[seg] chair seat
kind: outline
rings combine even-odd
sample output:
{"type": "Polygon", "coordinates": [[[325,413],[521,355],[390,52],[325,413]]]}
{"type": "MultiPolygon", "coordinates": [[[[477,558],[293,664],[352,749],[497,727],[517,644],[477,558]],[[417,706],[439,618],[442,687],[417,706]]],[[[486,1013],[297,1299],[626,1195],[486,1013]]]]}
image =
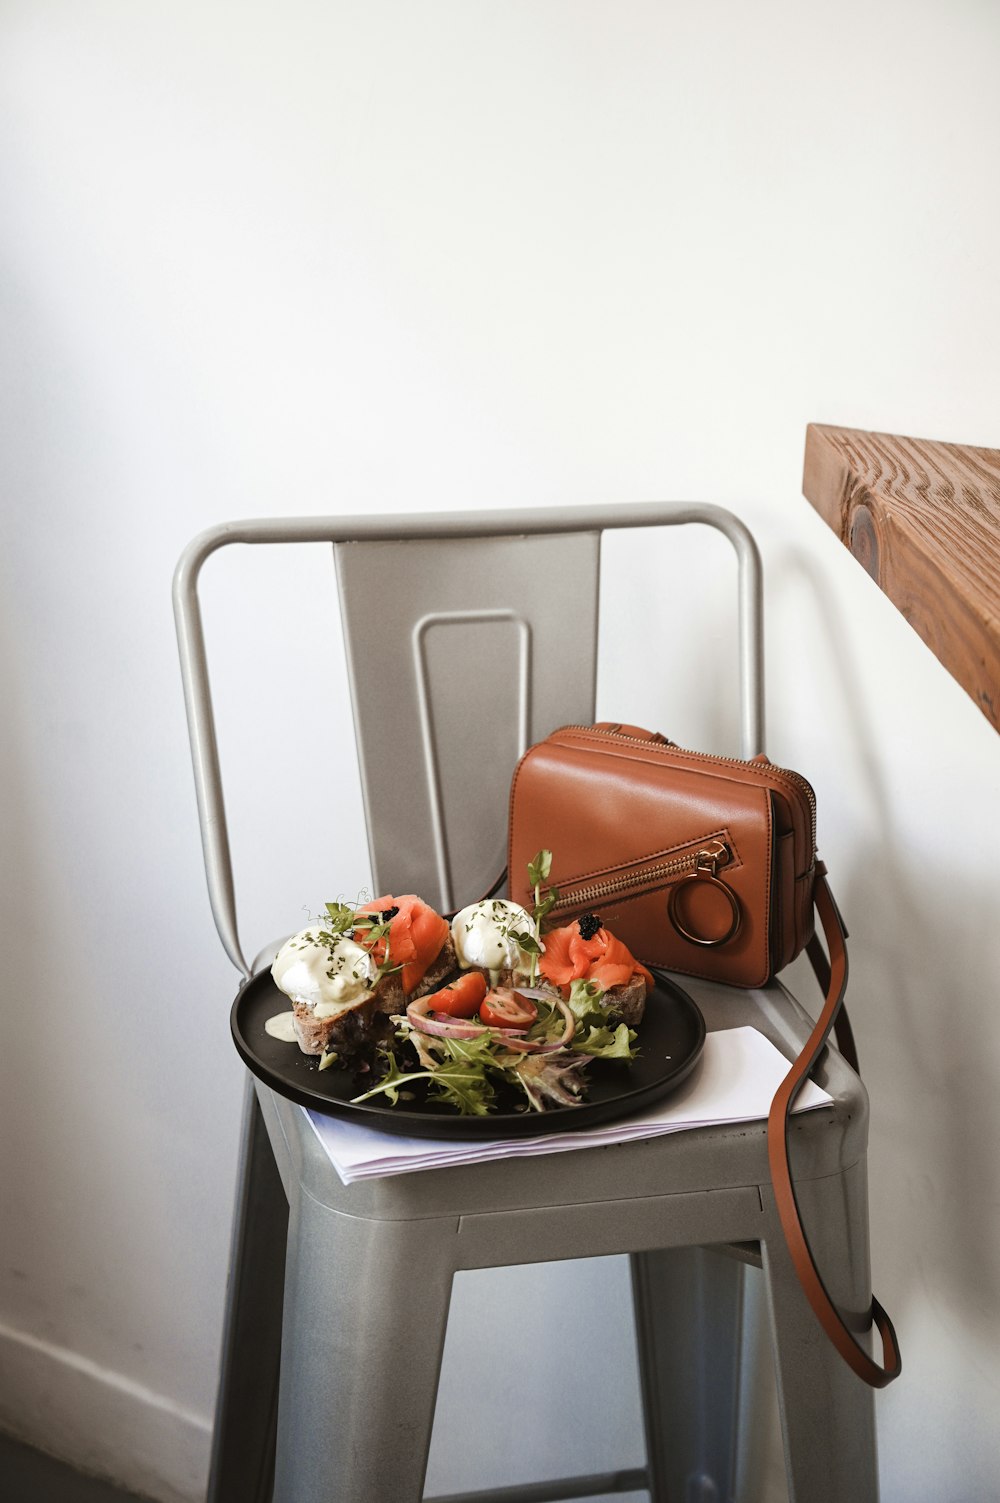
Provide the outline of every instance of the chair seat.
{"type": "MultiPolygon", "coordinates": [[[[343,1184],[308,1123],[303,1109],[257,1082],[257,1091],[288,1198],[300,1189],[330,1209],[374,1220],[485,1215],[541,1210],[564,1214],[574,1207],[612,1206],[609,1223],[619,1217],[623,1204],[693,1192],[751,1189],[746,1204],[761,1214],[757,1187],[769,1185],[765,1121],[693,1128],[662,1138],[603,1146],[566,1153],[427,1170],[343,1184]]],[[[865,1156],[869,1107],[864,1085],[832,1048],[814,1078],[834,1098],[833,1104],[793,1118],[796,1183],[838,1174],[865,1156]]],[[[761,990],[744,992],[687,977],[677,977],[701,1007],[709,1030],[753,1025],[792,1060],[810,1031],[806,1012],[778,981],[761,990]]],[[[468,1226],[461,1233],[470,1260],[460,1267],[486,1266],[490,1261],[473,1255],[468,1226]]],[[[758,1231],[733,1231],[733,1241],[757,1237],[758,1231]]],[[[532,1254],[509,1261],[532,1261],[532,1254]]],[[[635,1249],[611,1247],[592,1252],[635,1249]]]]}

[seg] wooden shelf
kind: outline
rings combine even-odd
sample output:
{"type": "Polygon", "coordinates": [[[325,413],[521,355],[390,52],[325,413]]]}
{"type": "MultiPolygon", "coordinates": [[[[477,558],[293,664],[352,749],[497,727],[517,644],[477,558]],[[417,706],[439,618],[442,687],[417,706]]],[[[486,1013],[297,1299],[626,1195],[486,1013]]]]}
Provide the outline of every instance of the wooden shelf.
{"type": "Polygon", "coordinates": [[[1000,729],[1000,450],[982,448],[813,424],[807,427],[803,493],[996,728],[1000,729]]]}

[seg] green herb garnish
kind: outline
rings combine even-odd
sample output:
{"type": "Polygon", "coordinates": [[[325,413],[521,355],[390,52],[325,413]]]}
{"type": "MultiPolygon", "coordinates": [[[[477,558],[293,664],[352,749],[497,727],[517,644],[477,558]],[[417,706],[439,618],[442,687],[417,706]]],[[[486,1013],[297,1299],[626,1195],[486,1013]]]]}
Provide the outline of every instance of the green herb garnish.
{"type": "Polygon", "coordinates": [[[541,945],[532,934],[527,931],[517,931],[511,928],[506,931],[508,937],[516,943],[521,951],[530,956],[529,982],[534,987],[537,974],[537,967],[538,959],[543,952],[541,945]]]}
{"type": "Polygon", "coordinates": [[[355,918],[355,911],[347,905],[339,903],[327,903],[325,906],[328,917],[324,928],[334,935],[342,935],[354,926],[355,918]]]}
{"type": "Polygon", "coordinates": [[[534,892],[533,918],[540,933],[542,923],[554,907],[559,897],[559,890],[553,886],[547,886],[543,897],[542,892],[542,884],[547,882],[551,870],[552,860],[552,851],[542,848],[528,864],[528,878],[534,892]]]}

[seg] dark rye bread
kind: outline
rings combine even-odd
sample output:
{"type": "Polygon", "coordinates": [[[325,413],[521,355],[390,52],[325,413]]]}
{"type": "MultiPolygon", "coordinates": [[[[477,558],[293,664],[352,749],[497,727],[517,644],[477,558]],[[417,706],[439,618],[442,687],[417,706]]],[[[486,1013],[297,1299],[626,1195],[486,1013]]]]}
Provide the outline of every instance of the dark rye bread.
{"type": "Polygon", "coordinates": [[[348,1058],[387,1037],[391,1031],[387,1016],[379,1011],[375,995],[370,995],[335,1015],[327,1018],[317,1018],[312,1007],[302,1002],[293,1002],[293,1024],[296,1040],[303,1053],[314,1055],[335,1052],[348,1058]]]}
{"type": "Polygon", "coordinates": [[[643,975],[636,973],[628,983],[608,989],[604,993],[602,1002],[613,1022],[624,1022],[631,1028],[637,1028],[643,1016],[647,993],[647,984],[643,975]]]}
{"type": "Polygon", "coordinates": [[[450,932],[437,958],[414,989],[408,995],[404,993],[400,972],[393,972],[382,978],[375,990],[375,998],[379,1011],[388,1014],[404,1014],[408,1002],[440,989],[458,968],[458,963],[450,932]]]}
{"type": "Polygon", "coordinates": [[[387,1039],[392,1034],[391,1015],[404,1013],[407,1002],[439,989],[457,968],[455,951],[449,934],[436,960],[409,996],[404,995],[400,972],[391,973],[381,979],[373,993],[330,1018],[317,1018],[312,1007],[305,1003],[293,1002],[293,1024],[296,1040],[304,1053],[315,1055],[331,1052],[350,1058],[387,1039]]]}
{"type": "Polygon", "coordinates": [[[475,972],[483,976],[489,989],[515,989],[529,987],[540,982],[532,983],[528,972],[511,968],[504,968],[494,972],[483,966],[472,965],[465,968],[465,972],[475,972]]]}

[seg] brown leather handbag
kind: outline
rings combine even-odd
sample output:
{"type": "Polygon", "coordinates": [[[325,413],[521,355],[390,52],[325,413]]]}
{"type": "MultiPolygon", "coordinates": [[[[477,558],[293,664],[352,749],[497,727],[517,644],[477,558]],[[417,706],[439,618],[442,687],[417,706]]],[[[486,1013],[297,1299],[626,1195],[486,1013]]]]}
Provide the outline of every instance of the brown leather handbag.
{"type": "Polygon", "coordinates": [[[540,846],[555,852],[551,880],[560,893],[553,916],[568,920],[598,906],[609,928],[647,963],[740,986],[762,986],[804,948],[812,935],[816,800],[807,780],[761,758],[748,762],[685,751],[662,736],[630,725],[609,724],[563,727],[527,751],[517,767],[512,784],[509,864],[512,897],[519,902],[528,896],[527,863],[540,846]]]}
{"type": "Polygon", "coordinates": [[[693,752],[632,724],[602,723],[561,728],[523,754],[512,780],[509,828],[509,885],[511,898],[531,907],[528,864],[541,847],[554,852],[550,880],[558,895],[549,922],[565,922],[597,908],[607,926],[645,963],[742,987],[761,987],[805,948],[826,998],[816,1025],[774,1098],[768,1120],[768,1155],[777,1208],[797,1274],[822,1327],[851,1368],[872,1387],[885,1387],[902,1369],[892,1321],[873,1297],[870,1317],[882,1339],[885,1367],[874,1362],[842,1320],[825,1289],[799,1218],[788,1154],[788,1118],[795,1099],[834,1030],[841,1054],[857,1070],[857,1053],[843,1001],[847,978],[846,932],[816,852],[816,798],[806,779],[761,757],[748,761],[693,752]],[[826,942],[826,954],[816,935],[814,915],[818,913],[826,942]]]}

